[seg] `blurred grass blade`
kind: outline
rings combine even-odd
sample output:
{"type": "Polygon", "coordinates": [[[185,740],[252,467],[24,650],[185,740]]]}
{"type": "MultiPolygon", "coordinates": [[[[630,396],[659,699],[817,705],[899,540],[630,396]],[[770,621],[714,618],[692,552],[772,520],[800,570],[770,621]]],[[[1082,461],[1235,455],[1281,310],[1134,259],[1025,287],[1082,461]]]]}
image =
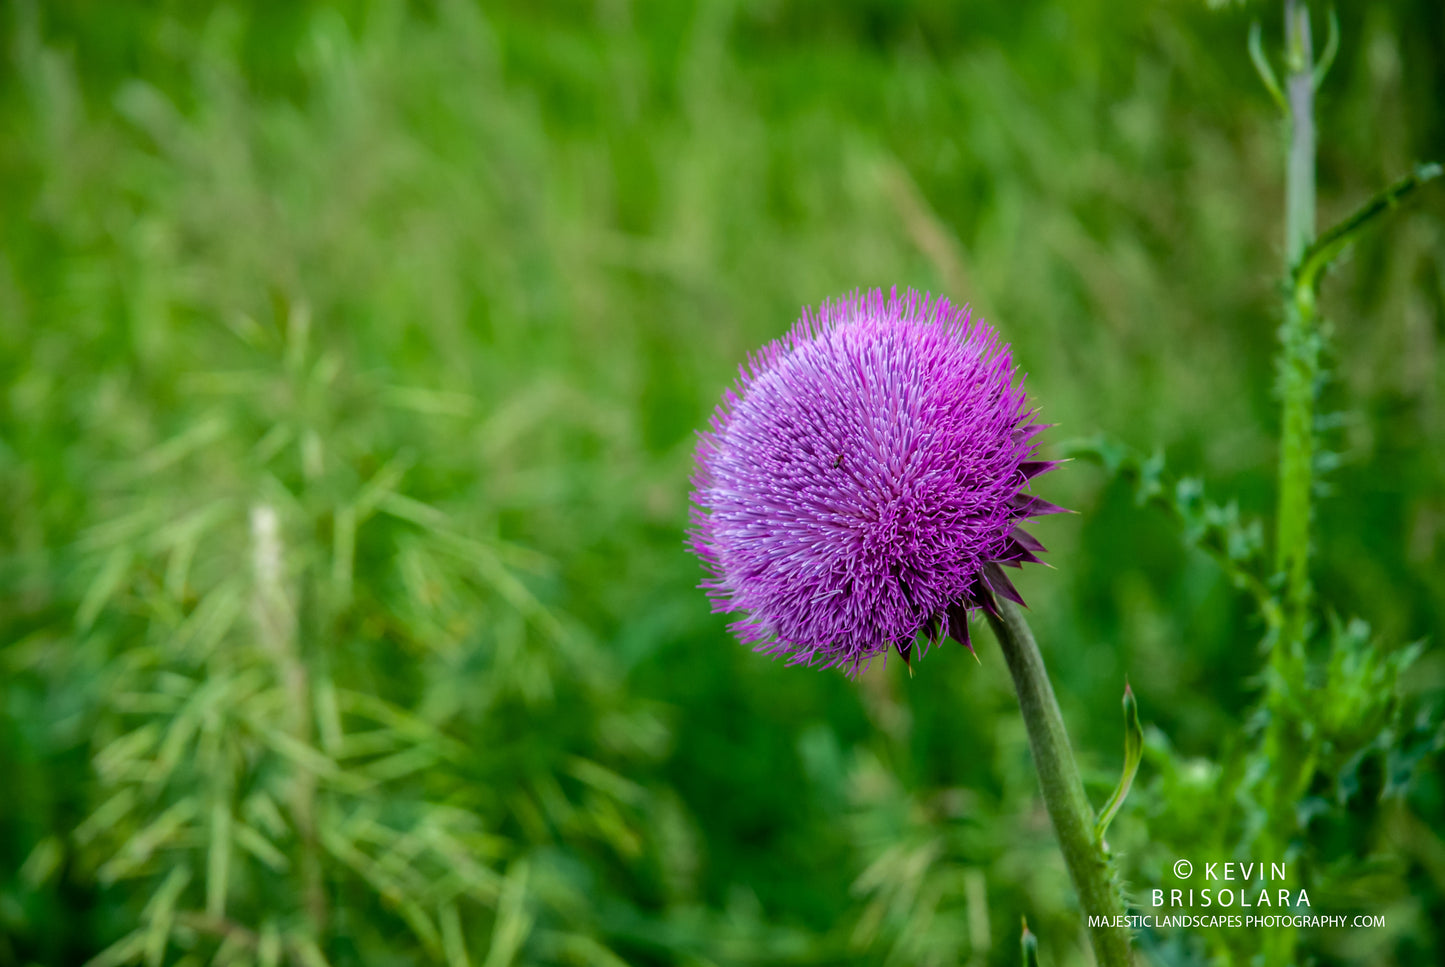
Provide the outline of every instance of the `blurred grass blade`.
{"type": "Polygon", "coordinates": [[[219,917],[224,915],[226,907],[232,847],[232,816],[228,799],[222,795],[217,795],[212,803],[207,859],[206,910],[209,915],[219,917]]]}
{"type": "Polygon", "coordinates": [[[137,797],[134,787],[126,786],[100,806],[73,831],[72,837],[78,845],[84,846],[101,833],[117,826],[135,806],[137,797]]]}
{"type": "Polygon", "coordinates": [[[526,908],[526,891],[529,867],[524,860],[515,864],[508,874],[502,893],[491,943],[484,967],[510,967],[531,930],[533,920],[526,908]]]}
{"type": "Polygon", "coordinates": [[[297,962],[303,967],[331,967],[315,940],[308,936],[292,935],[289,939],[289,945],[293,951],[297,962]]]}
{"type": "Polygon", "coordinates": [[[18,880],[32,890],[48,882],[60,867],[65,858],[64,845],[58,837],[52,835],[41,839],[31,851],[18,871],[18,880]]]}
{"type": "Polygon", "coordinates": [[[108,556],[100,571],[89,586],[76,613],[76,624],[80,631],[89,630],[102,610],[117,591],[129,568],[132,558],[132,551],[126,547],[117,547],[108,556]]]}
{"type": "Polygon", "coordinates": [[[146,946],[147,932],[144,928],[140,928],[122,938],[103,950],[84,964],[83,967],[120,967],[125,964],[132,963],[141,955],[146,946]]]}
{"type": "Polygon", "coordinates": [[[332,584],[338,606],[345,605],[351,598],[357,523],[357,515],[353,506],[337,506],[334,512],[333,519],[332,584]]]}
{"type": "Polygon", "coordinates": [[[169,944],[176,906],[181,893],[189,882],[191,875],[189,867],[180,866],[173,868],[152,898],[142,915],[150,920],[146,933],[144,956],[147,967],[160,967],[169,944]]]}
{"type": "Polygon", "coordinates": [[[186,797],[164,811],[156,819],[129,838],[109,861],[100,868],[97,875],[102,884],[108,885],[118,880],[134,874],[152,857],[155,851],[178,837],[187,823],[198,813],[195,797],[186,797]]]}
{"type": "Polygon", "coordinates": [[[449,967],[471,967],[467,953],[465,940],[457,907],[454,903],[448,903],[442,906],[439,917],[445,953],[449,967]]]}
{"type": "Polygon", "coordinates": [[[274,871],[283,872],[290,866],[286,855],[279,850],[260,832],[246,824],[232,822],[232,834],[237,845],[274,871]]]}
{"type": "Polygon", "coordinates": [[[279,967],[282,953],[282,941],[281,936],[273,920],[268,919],[262,926],[257,947],[257,961],[261,967],[279,967]]]}
{"type": "Polygon", "coordinates": [[[1021,944],[1022,960],[1023,967],[1038,967],[1038,942],[1036,937],[1029,929],[1025,918],[1022,922],[1021,944]]]}
{"type": "Polygon", "coordinates": [[[318,677],[314,698],[316,719],[322,751],[333,759],[340,756],[345,745],[346,739],[341,721],[335,685],[331,676],[324,674],[318,677]]]}
{"type": "Polygon", "coordinates": [[[1137,703],[1127,680],[1122,702],[1125,721],[1125,758],[1123,770],[1118,786],[1101,811],[1095,827],[1095,839],[1102,844],[1109,825],[1127,797],[1138,769],[1143,751],[1143,736],[1138,717],[1137,703]]]}
{"type": "Polygon", "coordinates": [[[127,476],[139,477],[148,476],[170,467],[192,453],[220,439],[229,428],[229,421],[221,415],[213,413],[207,416],[180,434],[157,446],[138,458],[128,471],[127,476]]]}

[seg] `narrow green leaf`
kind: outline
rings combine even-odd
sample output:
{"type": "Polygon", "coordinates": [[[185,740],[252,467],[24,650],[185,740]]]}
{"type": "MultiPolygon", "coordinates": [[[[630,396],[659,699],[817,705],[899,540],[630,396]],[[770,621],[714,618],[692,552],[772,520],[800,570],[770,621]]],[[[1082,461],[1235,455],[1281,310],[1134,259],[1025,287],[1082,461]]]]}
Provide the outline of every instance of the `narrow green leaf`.
{"type": "Polygon", "coordinates": [[[287,857],[268,840],[263,834],[244,823],[232,822],[232,833],[235,843],[258,860],[276,872],[283,872],[290,866],[287,857]]]}
{"type": "Polygon", "coordinates": [[[57,836],[48,836],[41,840],[31,851],[18,872],[21,882],[31,889],[35,889],[48,882],[60,866],[64,858],[64,845],[57,836]]]}
{"type": "Polygon", "coordinates": [[[225,916],[229,878],[232,841],[232,816],[229,803],[223,796],[217,795],[212,804],[210,826],[210,837],[207,858],[206,909],[209,915],[217,917],[225,916]]]}
{"type": "Polygon", "coordinates": [[[76,624],[81,631],[88,630],[119,587],[129,568],[132,556],[129,547],[117,547],[110,553],[100,571],[90,585],[77,611],[76,624]]]}
{"type": "Polygon", "coordinates": [[[333,760],[311,746],[279,730],[264,727],[260,722],[253,722],[259,736],[272,750],[303,769],[320,777],[339,782],[345,778],[333,760]]]}
{"type": "Polygon", "coordinates": [[[323,674],[318,677],[314,696],[316,720],[322,749],[326,754],[334,758],[340,756],[346,745],[346,740],[341,721],[335,685],[330,675],[323,674]]]}
{"type": "Polygon", "coordinates": [[[188,535],[179,539],[171,548],[165,573],[164,586],[166,593],[176,600],[183,599],[189,579],[190,568],[198,540],[198,535],[188,535]]]}
{"type": "Polygon", "coordinates": [[[1262,47],[1260,23],[1256,21],[1251,24],[1248,39],[1248,49],[1251,59],[1262,82],[1282,114],[1288,115],[1288,104],[1282,89],[1262,47]]]}
{"type": "Polygon", "coordinates": [[[288,424],[278,424],[268,431],[256,445],[253,450],[256,460],[263,465],[268,462],[290,442],[294,435],[294,429],[288,424]]]}
{"type": "MultiPolygon", "coordinates": [[[[146,781],[158,785],[165,783],[179,764],[191,740],[200,726],[197,703],[193,697],[179,715],[173,718],[157,751],[146,773],[146,781]]],[[[203,690],[197,689],[197,695],[203,690]]]]}
{"type": "Polygon", "coordinates": [[[150,722],[111,741],[96,754],[93,762],[97,775],[109,782],[114,782],[147,756],[161,739],[162,732],[158,723],[150,722]]]}
{"type": "Polygon", "coordinates": [[[246,798],[242,808],[247,820],[261,828],[273,838],[279,839],[287,834],[289,828],[278,805],[265,790],[258,790],[246,798]]]}
{"type": "Polygon", "coordinates": [[[394,457],[378,471],[361,489],[352,505],[357,523],[362,523],[374,513],[383,500],[395,493],[396,488],[414,461],[414,457],[408,453],[402,453],[394,457]]]}
{"type": "Polygon", "coordinates": [[[101,867],[97,875],[102,884],[107,885],[127,876],[135,874],[151,857],[156,850],[177,838],[185,826],[199,811],[194,797],[186,797],[166,810],[150,824],[128,839],[115,856],[101,867]]]}
{"type": "Polygon", "coordinates": [[[409,713],[374,695],[364,692],[338,688],[337,697],[340,710],[350,715],[368,718],[395,731],[411,742],[433,746],[443,754],[451,758],[464,757],[468,754],[466,747],[441,733],[431,724],[409,713]]]}
{"type": "Polygon", "coordinates": [[[439,914],[444,950],[449,967],[470,967],[470,961],[467,953],[465,939],[458,910],[455,904],[448,902],[441,907],[439,914]]]}
{"type": "Polygon", "coordinates": [[[279,967],[282,953],[282,940],[274,920],[268,919],[263,923],[257,948],[257,959],[260,967],[279,967]]]}
{"type": "Polygon", "coordinates": [[[110,518],[83,531],[77,547],[85,553],[97,553],[142,540],[168,518],[163,513],[163,508],[147,503],[130,513],[110,518]]]}
{"type": "Polygon", "coordinates": [[[313,938],[293,934],[290,938],[290,945],[295,954],[298,961],[305,967],[329,967],[329,963],[313,938]]]}
{"type": "Polygon", "coordinates": [[[1442,168],[1438,163],[1419,165],[1415,171],[1377,194],[1348,217],[1320,234],[1302,255],[1293,273],[1296,298],[1306,297],[1312,299],[1323,271],[1372,223],[1381,216],[1396,209],[1402,201],[1416,190],[1442,174],[1442,168]]]}
{"type": "Polygon", "coordinates": [[[1026,918],[1022,922],[1021,946],[1023,967],[1038,967],[1038,946],[1037,937],[1028,929],[1026,918]]]}
{"type": "Polygon", "coordinates": [[[212,413],[175,437],[153,448],[135,461],[126,476],[132,479],[154,474],[178,462],[191,453],[208,445],[221,437],[229,427],[229,420],[217,413],[212,413]]]}
{"type": "Polygon", "coordinates": [[[420,501],[389,491],[376,500],[376,506],[382,511],[392,516],[415,524],[425,529],[442,533],[449,533],[449,518],[445,513],[420,501]]]}
{"type": "Polygon", "coordinates": [[[147,934],[145,928],[140,928],[122,938],[85,963],[84,967],[115,967],[134,962],[142,953],[146,944],[147,934]]]}
{"type": "Polygon", "coordinates": [[[565,764],[565,771],[573,777],[599,791],[621,802],[636,806],[643,804],[646,798],[646,792],[642,787],[593,761],[579,756],[571,756],[565,764]]]}
{"type": "Polygon", "coordinates": [[[148,537],[149,545],[160,550],[168,550],[184,543],[196,541],[210,529],[225,519],[233,510],[233,501],[227,498],[220,498],[176,518],[171,518],[156,527],[148,537]]]}
{"type": "Polygon", "coordinates": [[[518,861],[509,872],[501,896],[491,943],[484,967],[509,967],[532,929],[533,919],[526,907],[527,881],[529,868],[525,861],[518,861]]]}
{"type": "Polygon", "coordinates": [[[240,582],[228,581],[216,587],[205,595],[176,631],[171,644],[178,652],[183,653],[193,648],[200,656],[209,653],[231,629],[243,610],[246,597],[240,582]]]}
{"type": "Polygon", "coordinates": [[[223,938],[218,946],[211,962],[214,967],[231,967],[231,965],[248,965],[252,963],[250,946],[240,933],[230,933],[223,938]]]}
{"type": "Polygon", "coordinates": [[[359,732],[344,735],[341,745],[333,755],[337,760],[369,757],[394,752],[409,742],[408,738],[389,728],[382,728],[359,732]]]}
{"type": "Polygon", "coordinates": [[[433,749],[419,745],[414,746],[382,759],[376,760],[361,767],[361,772],[369,778],[379,782],[391,782],[435,765],[439,757],[433,749]]]}
{"type": "Polygon", "coordinates": [[[160,967],[169,943],[176,905],[182,891],[192,878],[189,866],[174,867],[149,902],[143,914],[149,921],[146,933],[144,956],[147,967],[160,967]]]}
{"type": "Polygon", "coordinates": [[[427,415],[438,416],[471,417],[479,411],[479,402],[474,396],[457,392],[432,390],[424,388],[394,385],[385,388],[385,399],[387,403],[398,408],[427,415]]]}
{"type": "Polygon", "coordinates": [[[591,967],[629,967],[626,962],[593,938],[582,934],[562,934],[560,938],[559,948],[568,957],[568,962],[591,967]]]}
{"type": "Polygon", "coordinates": [[[343,604],[349,600],[351,595],[357,523],[357,514],[354,506],[337,506],[334,512],[333,524],[332,586],[339,602],[343,604]]]}
{"type": "Polygon", "coordinates": [[[1136,775],[1143,751],[1143,734],[1138,717],[1137,702],[1127,681],[1122,702],[1125,721],[1125,762],[1119,784],[1099,815],[1095,829],[1095,839],[1102,844],[1108,827],[1127,796],[1136,775]]]}
{"type": "Polygon", "coordinates": [[[398,912],[427,950],[433,955],[440,953],[442,948],[442,938],[437,928],[421,905],[404,893],[396,902],[398,912]]]}
{"type": "Polygon", "coordinates": [[[129,813],[136,803],[136,794],[133,787],[126,786],[100,806],[75,829],[72,835],[76,843],[82,846],[86,845],[103,831],[113,828],[129,813]]]}
{"type": "Polygon", "coordinates": [[[443,947],[441,934],[414,895],[424,890],[427,884],[401,857],[393,855],[383,857],[384,862],[374,859],[348,840],[345,834],[323,824],[319,831],[323,847],[341,862],[356,872],[377,892],[384,902],[393,907],[411,929],[413,933],[432,954],[441,954],[443,947]]]}
{"type": "Polygon", "coordinates": [[[1325,48],[1317,60],[1312,72],[1312,83],[1316,90],[1321,87],[1338,54],[1340,42],[1340,29],[1338,17],[1335,8],[1331,7],[1328,12],[1328,30],[1325,48]]]}

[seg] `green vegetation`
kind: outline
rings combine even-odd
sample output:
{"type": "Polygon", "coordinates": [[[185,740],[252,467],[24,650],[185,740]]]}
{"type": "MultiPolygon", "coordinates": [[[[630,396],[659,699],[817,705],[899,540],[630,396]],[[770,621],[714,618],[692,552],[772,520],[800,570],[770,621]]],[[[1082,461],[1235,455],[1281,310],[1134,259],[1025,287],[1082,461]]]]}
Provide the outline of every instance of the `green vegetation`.
{"type": "MultiPolygon", "coordinates": [[[[1093,804],[1119,782],[1123,681],[1131,681],[1144,734],[1142,764],[1107,840],[1136,911],[1155,888],[1202,887],[1205,861],[1282,862],[1317,914],[1383,914],[1383,928],[1276,930],[1144,929],[1135,945],[1150,963],[1431,964],[1445,957],[1445,794],[1439,708],[1445,684],[1445,190],[1417,191],[1318,275],[1333,250],[1290,280],[1320,335],[1307,386],[1312,417],[1301,570],[1284,649],[1272,613],[1281,404],[1275,362],[1285,297],[1285,133],[1245,45],[1252,20],[1283,76],[1283,27],[1275,5],[712,2],[258,4],[254,8],[59,1],[0,8],[0,964],[1018,964],[1021,950],[1045,964],[1086,964],[1088,945],[1039,791],[1006,665],[988,634],[975,635],[982,665],[948,648],[861,677],[784,668],[734,643],[697,588],[701,570],[683,548],[693,437],[747,352],[785,330],[803,305],[862,286],[912,285],[968,300],[1012,341],[1046,419],[1045,452],[1085,457],[1044,478],[1044,496],[1080,511],[1037,526],[1054,565],[1019,577],[1093,804]]],[[[1445,157],[1445,16],[1433,0],[1342,7],[1339,54],[1317,97],[1319,227],[1333,225],[1421,162],[1445,157]]]]}

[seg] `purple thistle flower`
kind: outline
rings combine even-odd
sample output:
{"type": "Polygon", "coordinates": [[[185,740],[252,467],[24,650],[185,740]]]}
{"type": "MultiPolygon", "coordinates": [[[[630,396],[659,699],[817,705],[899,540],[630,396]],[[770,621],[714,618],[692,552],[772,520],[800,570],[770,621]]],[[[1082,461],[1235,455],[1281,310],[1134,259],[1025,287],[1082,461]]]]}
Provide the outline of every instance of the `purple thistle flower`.
{"type": "Polygon", "coordinates": [[[698,442],[690,544],[710,572],[703,584],[716,610],[743,613],[730,627],[743,642],[793,663],[845,667],[851,674],[891,645],[907,663],[919,632],[928,646],[947,634],[967,647],[970,609],[995,609],[994,595],[1023,602],[998,565],[1020,566],[1045,548],[1019,527],[1027,518],[1063,509],[1024,492],[1030,479],[1056,465],[1033,459],[1038,425],[1007,347],[991,327],[943,299],[895,291],[888,298],[878,289],[808,311],[785,337],[766,346],[745,365],[698,442]]]}

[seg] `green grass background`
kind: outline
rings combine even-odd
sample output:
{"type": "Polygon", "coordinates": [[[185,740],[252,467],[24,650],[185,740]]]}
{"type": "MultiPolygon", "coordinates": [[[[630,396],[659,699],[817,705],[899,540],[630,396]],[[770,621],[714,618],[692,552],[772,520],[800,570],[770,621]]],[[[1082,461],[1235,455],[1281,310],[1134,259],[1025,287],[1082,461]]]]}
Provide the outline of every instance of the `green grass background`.
{"type": "MultiPolygon", "coordinates": [[[[105,872],[167,806],[216,789],[201,751],[140,774],[97,767],[97,755],[147,721],[167,727],[175,708],[116,697],[162,690],[170,667],[203,684],[221,666],[169,650],[185,621],[248,568],[252,504],[279,507],[301,659],[313,681],[383,698],[461,749],[354,794],[325,792],[327,808],[407,829],[409,803],[449,803],[475,820],[473,855],[496,875],[452,900],[431,895],[455,851],[418,864],[421,929],[399,900],[333,850],[322,859],[330,914],[317,949],[339,963],[1017,963],[1017,921],[1027,914],[1053,964],[1086,957],[999,653],[981,632],[981,666],[950,647],[863,677],[782,667],[737,645],[708,608],[683,541],[693,437],[749,350],[784,332],[803,306],[861,287],[915,286],[968,302],[1011,341],[1046,420],[1045,451],[1104,432],[1269,519],[1277,435],[1272,363],[1282,267],[1282,129],[1244,49],[1252,18],[1278,50],[1274,5],[871,2],[279,3],[250,6],[63,2],[5,4],[0,40],[0,965],[80,963],[157,916],[157,885],[189,862],[177,909],[207,907],[215,817],[105,872]],[[135,781],[140,805],[76,836],[113,785],[135,781]]],[[[1329,493],[1318,506],[1316,585],[1329,610],[1369,619],[1384,647],[1445,635],[1445,196],[1435,187],[1360,244],[1324,287],[1333,335],[1329,493]]],[[[1263,630],[1218,568],[1103,470],[1077,462],[1044,479],[1041,493],[1080,512],[1038,525],[1056,571],[1033,567],[1020,578],[1092,794],[1102,802],[1119,767],[1123,679],[1182,760],[1215,757],[1248,728],[1263,630]]],[[[1320,95],[1320,217],[1327,224],[1417,161],[1445,158],[1445,15],[1437,2],[1343,5],[1341,54],[1320,95]]],[[[1409,789],[1333,825],[1309,874],[1342,910],[1388,914],[1383,931],[1310,934],[1305,955],[1324,963],[1431,964],[1445,952],[1445,798],[1434,757],[1409,789]],[[1359,858],[1375,879],[1332,873],[1336,857],[1359,858]]],[[[282,823],[274,846],[293,861],[277,874],[249,853],[232,863],[227,915],[250,931],[310,932],[299,895],[300,839],[282,823]]],[[[1150,848],[1149,762],[1116,825],[1131,884],[1167,885],[1169,856],[1150,848]]],[[[1158,962],[1197,963],[1225,955],[1178,933],[1146,940],[1158,962]]],[[[1445,663],[1431,645],[1403,686],[1422,702],[1439,696],[1445,663]]],[[[204,931],[181,931],[136,959],[211,958],[204,931]]],[[[235,798],[266,781],[272,752],[237,752],[235,798]]],[[[240,606],[218,647],[252,647],[257,633],[240,606]]]]}

